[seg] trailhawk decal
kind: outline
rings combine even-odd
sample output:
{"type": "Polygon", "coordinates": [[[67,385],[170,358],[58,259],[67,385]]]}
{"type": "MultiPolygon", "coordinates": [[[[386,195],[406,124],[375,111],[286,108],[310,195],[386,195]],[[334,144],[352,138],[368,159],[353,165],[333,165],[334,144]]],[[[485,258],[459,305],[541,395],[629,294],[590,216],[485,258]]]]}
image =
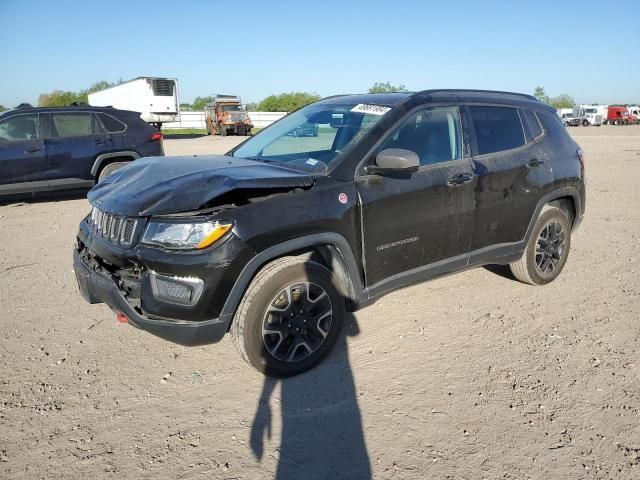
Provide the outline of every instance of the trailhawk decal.
{"type": "Polygon", "coordinates": [[[392,108],[378,105],[366,104],[359,104],[351,109],[351,112],[361,113],[374,115],[381,116],[387,113],[392,108]]]}
{"type": "Polygon", "coordinates": [[[376,250],[379,252],[386,250],[386,249],[398,246],[416,242],[420,239],[416,236],[409,238],[400,240],[390,243],[382,245],[376,247],[376,250]]]}

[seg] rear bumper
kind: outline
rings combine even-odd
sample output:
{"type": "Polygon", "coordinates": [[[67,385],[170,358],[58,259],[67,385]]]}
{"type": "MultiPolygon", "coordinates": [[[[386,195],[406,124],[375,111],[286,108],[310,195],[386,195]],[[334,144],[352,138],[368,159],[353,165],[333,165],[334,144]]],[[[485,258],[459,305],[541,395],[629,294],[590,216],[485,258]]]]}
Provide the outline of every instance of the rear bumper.
{"type": "Polygon", "coordinates": [[[124,314],[132,325],[167,340],[186,346],[194,346],[219,342],[228,330],[229,320],[215,319],[200,321],[172,320],[150,318],[139,313],[126,299],[113,280],[89,268],[83,261],[78,251],[74,249],[74,268],[80,292],[84,299],[89,303],[105,303],[116,313],[124,314]]]}

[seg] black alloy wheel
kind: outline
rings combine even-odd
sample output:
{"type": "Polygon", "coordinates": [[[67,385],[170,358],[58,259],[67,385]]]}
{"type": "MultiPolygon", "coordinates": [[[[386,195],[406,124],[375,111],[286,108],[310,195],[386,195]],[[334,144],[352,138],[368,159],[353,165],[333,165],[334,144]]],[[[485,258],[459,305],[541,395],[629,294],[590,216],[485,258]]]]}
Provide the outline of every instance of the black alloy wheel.
{"type": "Polygon", "coordinates": [[[333,315],[331,299],[325,290],[317,284],[309,282],[300,282],[288,285],[273,298],[266,310],[262,326],[262,335],[263,343],[267,353],[279,361],[288,362],[297,362],[307,358],[317,351],[324,342],[331,328],[333,315]]]}
{"type": "Polygon", "coordinates": [[[536,269],[541,276],[549,276],[553,274],[564,254],[565,240],[565,233],[562,225],[559,222],[553,221],[544,226],[540,234],[537,241],[535,253],[536,269]]]}

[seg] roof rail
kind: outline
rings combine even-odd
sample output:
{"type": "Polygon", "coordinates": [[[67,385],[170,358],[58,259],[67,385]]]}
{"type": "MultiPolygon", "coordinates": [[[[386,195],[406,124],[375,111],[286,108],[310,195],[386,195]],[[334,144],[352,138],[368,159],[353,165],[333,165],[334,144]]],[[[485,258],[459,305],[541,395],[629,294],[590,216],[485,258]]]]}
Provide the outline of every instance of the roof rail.
{"type": "Polygon", "coordinates": [[[426,94],[443,92],[448,93],[475,93],[498,94],[503,94],[517,96],[525,98],[529,100],[535,101],[539,101],[536,97],[532,95],[514,92],[504,91],[491,90],[473,89],[430,89],[421,91],[415,93],[418,94],[426,94]]]}

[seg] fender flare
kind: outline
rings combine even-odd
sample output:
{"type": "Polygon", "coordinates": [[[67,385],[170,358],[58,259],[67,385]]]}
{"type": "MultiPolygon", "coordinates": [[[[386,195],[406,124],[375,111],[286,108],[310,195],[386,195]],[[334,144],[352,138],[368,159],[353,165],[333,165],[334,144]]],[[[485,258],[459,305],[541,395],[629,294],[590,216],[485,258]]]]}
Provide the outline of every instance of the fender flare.
{"type": "Polygon", "coordinates": [[[140,156],[137,152],[133,151],[117,151],[119,152],[114,152],[98,155],[92,166],[91,171],[91,175],[95,177],[100,168],[105,161],[111,158],[122,157],[130,157],[134,160],[140,158],[140,156]]]}
{"type": "Polygon", "coordinates": [[[245,266],[234,283],[220,314],[220,319],[230,322],[245,292],[255,275],[264,265],[277,258],[293,252],[316,246],[329,246],[334,248],[340,258],[332,259],[332,264],[335,259],[342,264],[340,266],[345,272],[337,272],[335,267],[332,272],[342,280],[350,283],[344,287],[356,303],[364,297],[364,288],[357,262],[348,241],[340,234],[329,232],[325,232],[292,239],[265,249],[252,258],[245,266]]]}
{"type": "Polygon", "coordinates": [[[523,245],[527,245],[536,222],[544,206],[549,202],[568,196],[573,198],[575,211],[575,216],[572,227],[576,226],[580,223],[580,218],[583,214],[583,208],[579,191],[577,187],[564,187],[553,191],[545,195],[540,199],[532,216],[524,236],[523,245]]]}

